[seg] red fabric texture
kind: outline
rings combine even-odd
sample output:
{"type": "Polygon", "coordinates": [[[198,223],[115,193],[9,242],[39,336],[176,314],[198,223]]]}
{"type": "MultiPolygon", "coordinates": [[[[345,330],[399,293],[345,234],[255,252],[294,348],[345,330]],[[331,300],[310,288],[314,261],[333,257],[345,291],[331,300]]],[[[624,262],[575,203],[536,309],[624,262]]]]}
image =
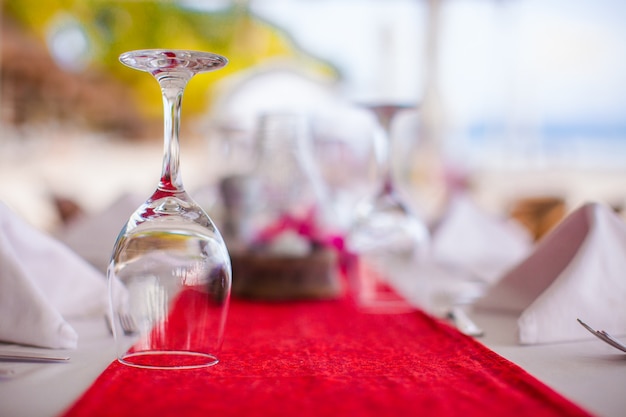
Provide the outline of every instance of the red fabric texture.
{"type": "Polygon", "coordinates": [[[187,370],[148,370],[129,367],[114,361],[75,404],[64,413],[63,417],[132,416],[204,416],[296,416],[301,417],[324,416],[496,416],[587,416],[587,412],[555,392],[515,365],[450,326],[419,311],[393,315],[369,314],[361,311],[348,299],[333,301],[268,303],[233,300],[226,329],[226,338],[219,364],[213,367],[187,370]]]}

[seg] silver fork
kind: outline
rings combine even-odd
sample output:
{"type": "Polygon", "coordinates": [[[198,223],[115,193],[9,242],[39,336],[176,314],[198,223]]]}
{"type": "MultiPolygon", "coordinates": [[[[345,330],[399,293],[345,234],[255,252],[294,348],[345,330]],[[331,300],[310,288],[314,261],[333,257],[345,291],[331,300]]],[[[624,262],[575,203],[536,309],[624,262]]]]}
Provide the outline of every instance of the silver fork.
{"type": "Polygon", "coordinates": [[[581,320],[577,318],[577,320],[582,326],[601,340],[610,345],[621,351],[626,352],[626,345],[623,344],[616,339],[605,331],[601,330],[597,331],[592,328],[581,320]]]}

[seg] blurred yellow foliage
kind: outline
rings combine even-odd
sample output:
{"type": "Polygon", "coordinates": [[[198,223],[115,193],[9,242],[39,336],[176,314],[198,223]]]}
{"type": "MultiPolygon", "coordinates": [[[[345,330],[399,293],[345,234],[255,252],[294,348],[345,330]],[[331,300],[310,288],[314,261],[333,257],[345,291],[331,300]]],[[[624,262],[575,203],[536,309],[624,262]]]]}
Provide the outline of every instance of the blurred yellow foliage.
{"type": "Polygon", "coordinates": [[[127,68],[119,63],[118,57],[122,52],[138,49],[161,48],[202,50],[220,54],[229,58],[229,65],[214,73],[201,75],[192,79],[193,86],[186,90],[183,109],[187,113],[196,113],[204,110],[210,105],[211,91],[217,81],[241,70],[249,68],[269,59],[278,58],[288,58],[299,62],[311,69],[327,75],[335,74],[329,65],[313,59],[297,49],[289,36],[250,13],[246,6],[234,1],[232,6],[215,12],[201,11],[184,7],[176,1],[78,0],[4,0],[3,13],[37,34],[43,41],[48,35],[52,24],[68,17],[79,24],[89,43],[90,68],[106,72],[123,81],[134,91],[142,112],[148,117],[161,117],[162,107],[156,81],[147,75],[127,68]]]}

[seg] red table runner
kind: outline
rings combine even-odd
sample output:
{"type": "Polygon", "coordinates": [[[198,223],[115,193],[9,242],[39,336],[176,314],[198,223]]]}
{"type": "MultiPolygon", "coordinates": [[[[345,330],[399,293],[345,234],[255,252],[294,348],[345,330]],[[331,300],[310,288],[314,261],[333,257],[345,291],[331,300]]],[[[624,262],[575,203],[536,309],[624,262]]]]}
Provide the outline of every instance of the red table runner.
{"type": "Polygon", "coordinates": [[[232,300],[221,363],[213,367],[191,370],[147,370],[129,367],[113,362],[75,404],[65,412],[64,417],[101,416],[183,416],[188,417],[203,416],[350,416],[369,417],[424,415],[449,416],[585,416],[589,414],[555,392],[515,365],[450,326],[419,311],[395,315],[369,314],[359,311],[349,299],[336,301],[267,303],[232,300]]]}

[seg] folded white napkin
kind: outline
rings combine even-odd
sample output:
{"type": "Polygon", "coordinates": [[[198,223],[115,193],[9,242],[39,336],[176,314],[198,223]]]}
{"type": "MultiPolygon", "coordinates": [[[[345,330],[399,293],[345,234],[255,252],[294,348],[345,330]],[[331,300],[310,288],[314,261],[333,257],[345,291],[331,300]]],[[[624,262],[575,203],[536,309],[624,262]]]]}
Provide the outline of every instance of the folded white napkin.
{"type": "Polygon", "coordinates": [[[76,219],[57,232],[56,237],[75,252],[102,272],[106,273],[115,241],[120,231],[131,215],[146,199],[132,194],[123,194],[105,209],[93,214],[86,214],[76,219]]]}
{"type": "Polygon", "coordinates": [[[518,314],[519,340],[521,344],[530,344],[571,341],[594,337],[577,323],[577,318],[617,335],[626,333],[626,223],[607,206],[596,203],[588,203],[572,213],[539,242],[534,252],[508,273],[475,304],[476,308],[506,311],[518,314]]]}
{"type": "Polygon", "coordinates": [[[107,304],[107,288],[104,276],[64,245],[27,223],[0,201],[0,341],[52,348],[76,348],[78,335],[64,319],[105,313],[107,304]]]}
{"type": "Polygon", "coordinates": [[[431,249],[433,261],[439,264],[451,266],[471,274],[476,278],[492,284],[498,279],[510,268],[528,256],[533,246],[532,238],[529,232],[516,222],[493,215],[478,207],[471,197],[464,193],[456,193],[448,204],[444,214],[432,233],[431,249]]]}
{"type": "Polygon", "coordinates": [[[470,304],[484,294],[485,289],[529,254],[533,246],[532,236],[522,226],[489,213],[479,208],[467,194],[458,192],[450,201],[443,216],[433,230],[431,237],[430,256],[409,270],[403,271],[399,270],[390,275],[390,284],[412,304],[432,314],[439,315],[446,312],[453,305],[470,304]]]}

